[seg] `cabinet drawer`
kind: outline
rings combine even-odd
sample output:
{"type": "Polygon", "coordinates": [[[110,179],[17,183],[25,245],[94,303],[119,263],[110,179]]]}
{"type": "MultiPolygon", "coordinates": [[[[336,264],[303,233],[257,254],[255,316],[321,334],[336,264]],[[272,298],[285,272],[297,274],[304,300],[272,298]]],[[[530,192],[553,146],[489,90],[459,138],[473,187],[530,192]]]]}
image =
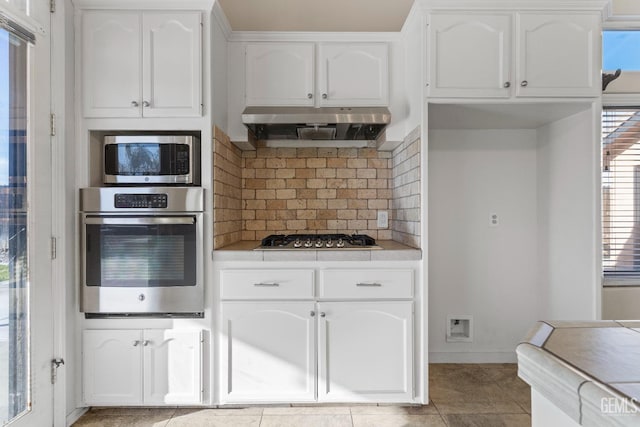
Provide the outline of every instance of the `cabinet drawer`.
{"type": "Polygon", "coordinates": [[[221,275],[221,299],[310,299],[314,297],[314,270],[279,270],[222,270],[221,275]]]}
{"type": "Polygon", "coordinates": [[[413,270],[325,270],[320,272],[320,298],[364,299],[413,298],[413,270]]]}

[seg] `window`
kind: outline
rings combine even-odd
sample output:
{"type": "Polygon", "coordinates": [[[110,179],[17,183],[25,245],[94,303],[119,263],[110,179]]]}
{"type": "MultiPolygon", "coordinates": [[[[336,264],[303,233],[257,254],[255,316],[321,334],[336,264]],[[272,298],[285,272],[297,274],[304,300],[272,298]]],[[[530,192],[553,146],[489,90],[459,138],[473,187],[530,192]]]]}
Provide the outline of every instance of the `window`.
{"type": "Polygon", "coordinates": [[[602,59],[603,67],[603,73],[608,74],[612,74],[620,68],[622,74],[617,78],[609,83],[604,93],[640,93],[640,31],[634,30],[608,30],[603,32],[603,55],[602,59]]]}
{"type": "Polygon", "coordinates": [[[29,350],[29,285],[27,259],[27,212],[26,199],[27,183],[28,101],[28,61],[30,45],[34,36],[16,24],[0,15],[0,38],[0,423],[4,424],[29,409],[30,396],[29,371],[30,367],[29,350]]]}
{"type": "Polygon", "coordinates": [[[602,213],[603,243],[603,265],[605,277],[640,277],[640,108],[604,108],[602,116],[602,213]]]}

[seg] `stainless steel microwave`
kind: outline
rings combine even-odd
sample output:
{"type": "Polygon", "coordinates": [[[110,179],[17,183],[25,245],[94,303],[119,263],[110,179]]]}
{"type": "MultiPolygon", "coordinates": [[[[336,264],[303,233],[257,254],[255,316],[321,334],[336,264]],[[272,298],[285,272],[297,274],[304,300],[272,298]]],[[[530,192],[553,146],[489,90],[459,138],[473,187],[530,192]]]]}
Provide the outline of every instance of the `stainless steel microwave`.
{"type": "Polygon", "coordinates": [[[167,184],[190,185],[200,185],[200,150],[198,138],[188,135],[108,135],[104,137],[103,158],[103,184],[146,185],[167,184]]]}

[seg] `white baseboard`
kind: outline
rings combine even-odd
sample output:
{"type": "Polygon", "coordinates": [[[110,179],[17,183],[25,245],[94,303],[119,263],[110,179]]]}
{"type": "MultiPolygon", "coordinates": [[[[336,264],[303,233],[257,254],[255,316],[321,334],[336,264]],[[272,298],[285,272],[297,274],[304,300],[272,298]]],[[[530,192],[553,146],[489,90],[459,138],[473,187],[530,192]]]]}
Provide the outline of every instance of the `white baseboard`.
{"type": "Polygon", "coordinates": [[[429,363],[517,363],[517,357],[515,351],[510,352],[429,352],[429,363]]]}
{"type": "Polygon", "coordinates": [[[81,408],[77,408],[67,415],[66,420],[66,426],[70,426],[76,422],[79,418],[87,412],[91,408],[85,407],[81,408]]]}

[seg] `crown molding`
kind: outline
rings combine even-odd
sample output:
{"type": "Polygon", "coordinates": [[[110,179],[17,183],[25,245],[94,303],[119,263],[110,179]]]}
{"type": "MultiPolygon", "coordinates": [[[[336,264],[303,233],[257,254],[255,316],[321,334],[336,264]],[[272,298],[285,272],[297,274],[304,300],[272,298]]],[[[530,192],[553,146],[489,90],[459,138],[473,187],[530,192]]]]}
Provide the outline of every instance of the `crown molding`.
{"type": "Polygon", "coordinates": [[[232,29],[229,21],[220,4],[218,0],[215,1],[212,8],[212,14],[215,20],[218,24],[222,31],[227,41],[232,37],[232,29]]]}
{"type": "Polygon", "coordinates": [[[229,41],[234,42],[330,42],[334,41],[349,42],[388,42],[400,40],[401,36],[400,32],[307,32],[285,31],[232,31],[229,41]]]}

